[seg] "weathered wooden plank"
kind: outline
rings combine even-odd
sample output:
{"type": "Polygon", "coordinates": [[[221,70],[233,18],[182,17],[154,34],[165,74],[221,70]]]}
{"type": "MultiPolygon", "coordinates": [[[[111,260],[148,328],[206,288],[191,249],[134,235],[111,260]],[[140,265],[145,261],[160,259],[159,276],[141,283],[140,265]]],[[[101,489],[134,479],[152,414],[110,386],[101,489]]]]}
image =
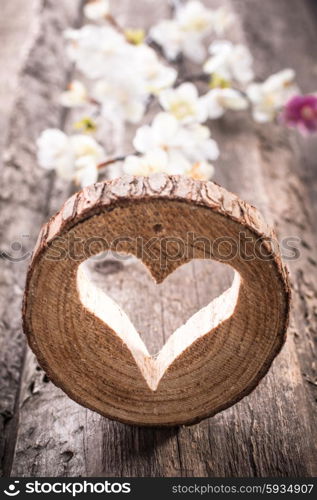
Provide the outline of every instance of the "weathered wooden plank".
{"type": "Polygon", "coordinates": [[[36,12],[38,2],[32,0],[26,3],[22,0],[15,0],[3,3],[0,22],[0,59],[2,67],[6,69],[1,73],[0,100],[1,105],[0,126],[1,134],[0,141],[0,151],[5,143],[8,122],[15,99],[18,76],[31,44],[36,32],[38,16],[36,12]]]}
{"type": "MultiPolygon", "coordinates": [[[[311,313],[314,303],[307,296],[305,281],[309,282],[313,268],[308,265],[311,249],[304,249],[304,254],[295,270],[296,286],[304,284],[296,275],[303,276],[305,288],[295,300],[294,318],[305,347],[296,351],[291,327],[288,341],[269,374],[254,393],[234,407],[194,427],[168,430],[134,428],[111,422],[76,405],[44,378],[42,372],[37,370],[32,357],[28,355],[22,381],[20,404],[20,423],[12,474],[21,475],[138,475],[263,476],[312,475],[314,466],[314,433],[312,427],[312,401],[307,391],[307,384],[302,376],[297,354],[305,369],[310,360],[311,332],[310,316],[304,322],[303,315],[311,313]]],[[[278,221],[280,235],[297,234],[298,227],[309,245],[314,245],[306,215],[310,213],[309,198],[310,188],[302,182],[292,155],[295,147],[298,158],[303,158],[302,150],[289,139],[290,135],[273,127],[262,128],[254,135],[253,124],[241,115],[230,115],[212,127],[222,145],[223,154],[218,166],[216,179],[262,209],[268,219],[278,221]],[[299,211],[305,214],[298,221],[299,211]],[[290,212],[292,221],[286,219],[290,212]]],[[[191,312],[210,300],[206,263],[197,262],[183,268],[157,291],[151,287],[135,262],[127,261],[128,272],[120,266],[107,264],[102,266],[105,287],[113,283],[110,293],[126,307],[142,332],[148,332],[147,342],[154,351],[158,349],[168,334],[180,320],[185,320],[191,312]],[[183,293],[179,284],[183,282],[196,284],[189,293],[183,293]],[[154,311],[151,323],[145,321],[144,309],[154,311]],[[114,283],[113,272],[119,278],[114,283]]],[[[262,77],[285,64],[282,57],[287,44],[280,48],[280,30],[290,38],[297,22],[305,16],[298,2],[293,2],[291,18],[285,0],[283,9],[270,0],[264,4],[258,0],[256,10],[250,1],[232,2],[240,20],[232,34],[234,40],[247,40],[256,56],[259,73],[262,77]],[[256,47],[265,9],[274,14],[270,19],[270,32],[277,34],[256,47]],[[278,67],[271,67],[269,62],[280,56],[278,67]],[[251,28],[254,22],[259,24],[253,35],[251,28]],[[270,60],[264,60],[267,49],[270,60]]],[[[131,2],[116,2],[116,7],[124,24],[141,25],[163,15],[166,4],[162,2],[154,9],[152,1],[142,0],[136,4],[131,2]]],[[[219,291],[228,286],[228,274],[216,269],[212,275],[212,285],[219,291]]],[[[39,130],[47,125],[46,118],[41,116],[39,130]]],[[[219,5],[217,0],[205,2],[211,5],[219,5]]],[[[25,192],[33,192],[28,184],[25,192]]],[[[300,37],[309,36],[301,31],[300,37]]]]}
{"type": "MultiPolygon", "coordinates": [[[[27,16],[29,7],[33,17],[32,30],[30,44],[32,48],[25,64],[19,87],[19,94],[8,130],[8,137],[4,164],[2,170],[2,186],[0,198],[1,210],[1,251],[6,252],[14,258],[19,258],[27,253],[34,244],[40,224],[47,213],[47,199],[51,184],[51,178],[43,171],[35,167],[35,140],[42,129],[49,125],[60,126],[63,114],[57,101],[58,95],[65,86],[69,63],[64,55],[63,42],[60,32],[78,19],[78,1],[61,5],[57,8],[54,2],[47,1],[43,2],[37,1],[35,6],[30,3],[24,11],[27,16]]],[[[25,258],[16,263],[4,257],[1,261],[1,275],[0,306],[1,310],[0,355],[0,387],[1,391],[0,406],[0,428],[1,432],[0,461],[5,473],[9,473],[15,439],[18,413],[14,411],[25,348],[25,340],[21,330],[20,312],[26,265],[25,258]]]]}
{"type": "MultiPolygon", "coordinates": [[[[106,420],[79,406],[67,398],[62,392],[46,381],[41,371],[37,371],[33,357],[28,351],[21,389],[20,406],[20,422],[17,443],[12,471],[13,475],[36,475],[93,475],[104,474],[115,475],[128,473],[126,468],[117,461],[116,454],[119,450],[133,469],[133,475],[168,475],[169,470],[174,476],[180,473],[178,450],[174,430],[167,430],[163,436],[160,431],[150,431],[146,434],[136,428],[132,429],[106,420]],[[145,450],[150,441],[155,447],[155,441],[164,441],[164,454],[157,450],[156,454],[164,459],[150,460],[145,450]],[[138,461],[131,454],[134,443],[142,451],[138,461]],[[39,427],[34,425],[35,421],[40,423],[39,427]],[[121,438],[125,434],[127,443],[121,438]],[[118,450],[118,438],[121,444],[118,450]]],[[[118,1],[114,6],[121,22],[127,25],[144,26],[144,18],[150,24],[152,19],[163,17],[167,12],[167,3],[158,5],[153,10],[153,4],[147,0],[136,5],[118,1]]],[[[157,348],[155,340],[160,339],[159,346],[163,344],[161,316],[158,316],[151,324],[151,330],[154,334],[152,348],[157,348]]],[[[60,196],[60,205],[64,200],[59,191],[54,188],[55,193],[50,204],[50,211],[60,196]]],[[[156,306],[155,297],[148,296],[148,306],[156,306]]],[[[142,289],[142,281],[138,285],[142,289]]]]}
{"type": "MultiPolygon", "coordinates": [[[[287,134],[278,126],[257,128],[263,176],[274,220],[281,238],[298,237],[300,241],[298,248],[300,257],[290,263],[295,291],[294,297],[295,339],[298,354],[300,358],[302,371],[307,380],[316,380],[317,372],[316,362],[317,298],[317,288],[312,276],[316,276],[317,266],[314,251],[316,247],[317,211],[317,173],[316,168],[317,146],[316,137],[304,138],[295,132],[287,134]]],[[[246,35],[255,55],[256,67],[259,76],[266,76],[264,72],[267,67],[274,71],[282,67],[293,67],[296,71],[299,84],[303,92],[311,92],[315,90],[316,71],[315,52],[317,45],[317,36],[316,32],[317,16],[316,5],[312,1],[297,2],[292,0],[276,2],[271,1],[258,7],[257,16],[250,16],[251,3],[247,1],[240,1],[239,6],[244,22],[246,35]],[[269,40],[260,26],[261,22],[266,23],[270,22],[270,35],[269,40]]],[[[315,400],[317,396],[317,387],[308,382],[307,387],[311,392],[311,400],[315,407],[315,400]]]]}

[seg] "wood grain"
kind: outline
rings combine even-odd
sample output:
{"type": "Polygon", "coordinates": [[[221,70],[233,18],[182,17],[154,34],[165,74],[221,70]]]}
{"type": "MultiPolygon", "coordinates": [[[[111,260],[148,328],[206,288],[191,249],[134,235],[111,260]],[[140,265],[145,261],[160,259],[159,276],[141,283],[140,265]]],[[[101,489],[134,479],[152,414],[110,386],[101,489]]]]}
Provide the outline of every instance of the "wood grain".
{"type": "MultiPolygon", "coordinates": [[[[294,291],[294,307],[288,341],[258,389],[240,403],[213,418],[191,428],[160,429],[142,429],[114,423],[78,406],[47,380],[28,350],[25,360],[18,402],[14,408],[24,350],[19,313],[26,264],[3,263],[1,301],[2,332],[1,343],[1,415],[4,434],[5,474],[43,476],[111,475],[116,476],[308,476],[316,474],[316,438],[315,409],[316,387],[311,383],[316,377],[315,353],[316,329],[316,261],[312,252],[316,245],[316,146],[276,127],[254,128],[254,124],[242,114],[230,114],[219,122],[210,124],[213,132],[221,144],[222,154],[216,170],[216,180],[259,208],[269,222],[277,226],[279,237],[300,236],[300,258],[289,263],[294,291]]],[[[61,30],[78,17],[78,2],[56,7],[56,2],[45,2],[39,21],[42,27],[40,43],[35,43],[20,80],[21,94],[11,121],[7,146],[10,153],[3,175],[1,210],[2,243],[9,245],[20,234],[30,234],[33,242],[41,222],[57,209],[67,197],[68,186],[54,185],[35,165],[33,144],[38,133],[49,125],[58,125],[62,117],[59,107],[52,100],[64,86],[69,68],[63,56],[61,30]]],[[[314,89],[314,50],[317,42],[315,13],[308,0],[266,0],[236,0],[231,2],[239,19],[230,35],[234,40],[246,42],[254,53],[257,72],[261,78],[289,64],[299,70],[299,81],[305,90],[314,89]],[[262,24],[270,25],[269,37],[262,24]]],[[[134,261],[122,265],[91,262],[99,281],[109,290],[109,283],[114,298],[131,307],[131,316],[141,331],[148,331],[147,343],[151,343],[154,352],[161,346],[170,332],[196,310],[210,301],[210,286],[221,293],[228,285],[228,274],[218,267],[214,269],[211,282],[207,283],[205,263],[192,262],[156,292],[147,287],[146,302],[139,308],[137,297],[143,290],[144,276],[134,261]],[[178,283],[195,283],[190,294],[183,297],[178,283]],[[122,279],[137,290],[135,296],[124,293],[122,279]],[[143,312],[144,307],[154,311],[150,325],[143,312]]],[[[136,1],[115,1],[115,8],[124,24],[142,26],[166,14],[167,2],[136,1]]],[[[219,5],[218,1],[207,0],[207,5],[219,5]]]]}

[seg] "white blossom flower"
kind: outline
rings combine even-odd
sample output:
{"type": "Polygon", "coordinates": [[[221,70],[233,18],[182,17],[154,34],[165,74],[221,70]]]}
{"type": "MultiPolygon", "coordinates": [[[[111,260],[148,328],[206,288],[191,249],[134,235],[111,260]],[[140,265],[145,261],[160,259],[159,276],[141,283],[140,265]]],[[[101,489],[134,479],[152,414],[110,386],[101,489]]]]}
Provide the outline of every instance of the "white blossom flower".
{"type": "Polygon", "coordinates": [[[268,77],[263,83],[253,83],[248,86],[246,90],[247,94],[253,105],[253,116],[255,121],[260,122],[268,122],[274,120],[276,114],[290,98],[298,92],[298,88],[294,81],[295,77],[295,73],[293,69],[285,69],[268,77]]]}
{"type": "Polygon", "coordinates": [[[144,125],[137,129],[137,131],[133,143],[137,151],[141,153],[145,153],[150,150],[158,148],[168,152],[171,149],[180,147],[179,134],[180,127],[178,121],[173,115],[166,113],[158,113],[155,117],[151,125],[144,125]]]}
{"type": "Polygon", "coordinates": [[[172,20],[163,20],[150,28],[149,35],[157,44],[161,46],[166,57],[170,60],[175,60],[182,50],[185,42],[185,34],[180,28],[176,21],[172,20]]]}
{"type": "Polygon", "coordinates": [[[161,149],[153,149],[140,156],[131,155],[126,158],[123,167],[123,171],[128,174],[148,176],[158,172],[173,174],[185,174],[186,171],[190,169],[190,163],[180,154],[176,155],[172,155],[161,149]]]}
{"type": "Polygon", "coordinates": [[[104,150],[95,140],[93,137],[82,134],[75,134],[69,138],[70,148],[74,156],[73,171],[72,177],[75,182],[76,183],[82,186],[93,184],[97,181],[98,175],[97,165],[103,160],[105,155],[104,150]]]}
{"type": "Polygon", "coordinates": [[[97,182],[98,178],[98,170],[97,165],[93,157],[85,156],[87,157],[80,157],[76,160],[74,169],[73,174],[71,178],[76,185],[83,187],[88,186],[97,182]]]}
{"type": "Polygon", "coordinates": [[[97,166],[103,159],[105,154],[103,148],[90,136],[78,134],[69,137],[59,129],[45,129],[37,140],[37,156],[39,165],[45,169],[56,170],[57,175],[63,179],[68,181],[72,180],[83,186],[96,182],[98,175],[97,166]]]}
{"type": "Polygon", "coordinates": [[[245,97],[237,90],[230,88],[217,88],[211,90],[201,98],[201,100],[208,116],[211,119],[215,119],[221,117],[225,112],[228,109],[237,111],[247,109],[249,105],[248,99],[245,97]]]}
{"type": "Polygon", "coordinates": [[[84,14],[88,19],[96,21],[102,19],[104,19],[109,13],[110,8],[109,1],[107,0],[88,0],[84,7],[84,14]]]}
{"type": "Polygon", "coordinates": [[[167,58],[174,61],[181,52],[191,60],[197,63],[201,63],[205,57],[206,51],[202,41],[205,35],[211,31],[213,24],[213,11],[207,8],[200,2],[196,0],[192,0],[183,5],[179,6],[176,11],[175,19],[171,20],[163,20],[151,28],[149,34],[152,39],[161,46],[167,58]]]}
{"type": "Polygon", "coordinates": [[[145,90],[150,94],[157,94],[162,90],[171,87],[174,83],[177,77],[177,71],[171,67],[161,63],[155,51],[147,45],[143,44],[135,47],[133,64],[134,72],[144,79],[145,90]]]}
{"type": "Polygon", "coordinates": [[[185,158],[192,162],[211,160],[217,159],[219,155],[219,151],[217,143],[210,137],[210,132],[208,128],[199,124],[195,123],[189,126],[184,126],[171,114],[162,112],[156,115],[153,121],[152,125],[146,125],[139,128],[136,133],[133,143],[137,151],[144,154],[151,150],[160,149],[167,152],[169,156],[169,161],[177,164],[177,161],[185,158]]]}
{"type": "Polygon", "coordinates": [[[217,9],[213,11],[212,23],[213,29],[217,36],[222,36],[225,32],[227,30],[234,24],[235,20],[235,16],[233,12],[225,6],[222,6],[217,9]]]}
{"type": "Polygon", "coordinates": [[[214,12],[211,10],[206,8],[200,1],[196,0],[190,0],[177,8],[176,13],[176,21],[179,25],[182,30],[189,33],[196,33],[200,35],[204,35],[212,30],[214,17],[214,12]]]}
{"type": "Polygon", "coordinates": [[[59,129],[51,128],[43,131],[37,140],[37,156],[38,162],[41,167],[49,170],[54,169],[63,169],[64,165],[68,165],[70,157],[69,144],[67,135],[59,129]]]}
{"type": "Polygon", "coordinates": [[[214,172],[214,167],[210,164],[206,162],[197,162],[193,164],[187,159],[179,155],[170,155],[165,151],[161,149],[154,150],[151,150],[141,156],[131,155],[126,158],[123,166],[123,170],[126,174],[148,176],[160,172],[175,175],[185,175],[197,179],[206,180],[211,178],[214,172]]]}
{"type": "Polygon", "coordinates": [[[216,74],[225,80],[231,82],[232,80],[244,84],[248,83],[253,79],[254,75],[252,67],[253,59],[251,54],[247,47],[241,44],[234,45],[229,41],[215,41],[210,45],[209,50],[211,56],[204,65],[204,72],[211,74],[216,74]]]}
{"type": "Polygon", "coordinates": [[[190,60],[196,63],[202,63],[206,55],[206,50],[201,39],[203,35],[195,31],[191,32],[184,31],[177,22],[173,20],[163,20],[151,28],[149,34],[154,41],[161,46],[166,57],[170,60],[175,60],[181,53],[190,60]]]}
{"type": "Polygon", "coordinates": [[[193,163],[200,162],[205,162],[208,160],[216,160],[219,156],[219,150],[217,142],[211,138],[210,130],[207,127],[197,123],[195,123],[181,129],[180,133],[182,149],[186,157],[190,159],[193,163]]]}
{"type": "Polygon", "coordinates": [[[199,97],[197,87],[193,84],[188,82],[182,84],[175,89],[168,89],[159,93],[159,102],[164,109],[173,115],[180,121],[183,123],[198,122],[204,122],[207,118],[207,112],[203,102],[199,97]]]}
{"type": "Polygon", "coordinates": [[[95,83],[91,91],[92,97],[102,104],[102,112],[104,116],[117,115],[121,120],[125,120],[131,123],[136,123],[140,121],[144,114],[146,106],[146,100],[148,95],[145,88],[145,84],[138,74],[131,74],[123,69],[121,74],[115,72],[107,78],[99,80],[95,83]]]}
{"type": "Polygon", "coordinates": [[[214,174],[214,170],[215,170],[213,165],[207,162],[203,162],[201,161],[199,162],[195,162],[191,167],[186,173],[185,175],[186,175],[195,179],[200,180],[209,180],[214,174]]]}
{"type": "MultiPolygon", "coordinates": [[[[91,91],[91,97],[102,103],[103,113],[118,113],[122,119],[134,123],[140,121],[144,113],[147,99],[150,94],[156,94],[174,84],[177,76],[176,70],[161,63],[153,49],[143,44],[137,45],[129,44],[122,35],[118,33],[111,28],[88,25],[80,30],[72,30],[66,34],[67,38],[72,41],[69,48],[71,58],[76,62],[79,69],[87,76],[95,81],[91,91]]],[[[64,102],[73,97],[80,97],[67,94],[63,96],[64,102]]]]}
{"type": "Polygon", "coordinates": [[[127,156],[125,160],[123,165],[123,169],[124,173],[132,175],[137,175],[148,176],[155,173],[160,172],[166,172],[167,167],[168,163],[168,156],[166,152],[160,149],[156,149],[148,152],[144,155],[140,156],[132,155],[127,156]]]}
{"type": "Polygon", "coordinates": [[[88,77],[93,79],[102,77],[119,70],[130,58],[130,54],[133,48],[131,44],[127,43],[124,36],[111,27],[106,26],[86,25],[79,30],[69,29],[65,31],[65,36],[68,41],[67,52],[71,60],[76,63],[78,69],[88,77]]]}
{"type": "Polygon", "coordinates": [[[73,107],[80,106],[86,103],[88,97],[86,88],[84,84],[78,80],[74,80],[68,85],[68,89],[61,94],[60,99],[61,104],[66,107],[73,107]]]}
{"type": "Polygon", "coordinates": [[[179,5],[176,10],[175,18],[171,20],[166,19],[161,21],[150,29],[149,35],[155,42],[161,46],[166,57],[171,60],[175,60],[179,54],[183,54],[195,63],[201,63],[206,56],[206,52],[203,42],[203,38],[213,30],[220,35],[233,23],[234,17],[231,11],[225,7],[221,7],[215,10],[208,9],[200,2],[196,0],[192,0],[184,4],[179,5]]]}

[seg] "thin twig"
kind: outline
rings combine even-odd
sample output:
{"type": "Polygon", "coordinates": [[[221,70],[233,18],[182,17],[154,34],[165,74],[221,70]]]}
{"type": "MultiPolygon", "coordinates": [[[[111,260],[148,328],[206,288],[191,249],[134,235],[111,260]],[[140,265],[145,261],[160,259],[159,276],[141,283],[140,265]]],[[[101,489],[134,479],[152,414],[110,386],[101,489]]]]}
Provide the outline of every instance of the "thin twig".
{"type": "Polygon", "coordinates": [[[179,85],[186,82],[193,82],[200,81],[206,83],[208,83],[210,80],[210,75],[203,73],[197,73],[199,74],[185,75],[184,77],[178,78],[175,85],[179,85]]]}
{"type": "Polygon", "coordinates": [[[124,30],[117,21],[111,14],[107,14],[105,17],[105,18],[109,23],[110,24],[119,32],[124,34],[125,31],[124,30]]]}
{"type": "Polygon", "coordinates": [[[147,114],[151,108],[154,103],[156,99],[156,96],[154,94],[150,94],[147,99],[145,109],[145,114],[147,114]]]}
{"type": "Polygon", "coordinates": [[[169,59],[166,55],[162,47],[154,40],[148,35],[147,35],[146,39],[145,37],[144,43],[154,50],[158,56],[160,58],[166,62],[168,64],[174,66],[179,69],[179,67],[184,61],[183,53],[182,55],[181,53],[174,59],[169,59]]]}
{"type": "Polygon", "coordinates": [[[184,0],[169,0],[169,4],[173,15],[178,8],[181,7],[184,2],[182,1],[184,0]]]}
{"type": "Polygon", "coordinates": [[[92,104],[96,106],[100,106],[101,103],[95,99],[90,97],[89,96],[87,100],[89,104],[92,104]]]}
{"type": "Polygon", "coordinates": [[[144,43],[154,50],[157,54],[159,56],[163,59],[169,63],[173,62],[169,60],[165,55],[163,50],[161,46],[156,42],[148,35],[147,35],[144,41],[144,43]]]}
{"type": "MultiPolygon", "coordinates": [[[[199,81],[205,83],[209,83],[211,79],[212,75],[203,73],[196,73],[198,74],[186,75],[183,77],[177,79],[174,85],[174,87],[187,82],[197,82],[199,81]]],[[[230,86],[229,88],[238,92],[245,98],[249,101],[251,101],[250,100],[247,94],[244,90],[238,89],[240,88],[230,86]]],[[[218,88],[220,87],[214,87],[216,88],[214,89],[218,88]]]]}
{"type": "Polygon", "coordinates": [[[132,155],[139,156],[140,154],[140,153],[136,151],[126,155],[123,155],[111,158],[97,165],[97,170],[102,169],[108,166],[117,162],[124,161],[127,157],[132,155]]]}

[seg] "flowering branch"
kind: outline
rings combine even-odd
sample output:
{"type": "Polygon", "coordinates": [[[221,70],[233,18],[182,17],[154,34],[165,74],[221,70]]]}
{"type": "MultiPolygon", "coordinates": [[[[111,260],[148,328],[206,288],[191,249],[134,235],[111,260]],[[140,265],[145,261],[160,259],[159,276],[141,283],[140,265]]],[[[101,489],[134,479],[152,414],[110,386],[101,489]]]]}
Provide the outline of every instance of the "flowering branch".
{"type": "Polygon", "coordinates": [[[142,29],[127,29],[121,26],[111,13],[109,0],[89,0],[84,7],[84,13],[89,22],[80,29],[70,29],[65,32],[67,54],[83,80],[75,79],[61,95],[61,105],[83,111],[83,117],[75,122],[73,127],[82,133],[68,135],[57,129],[46,129],[38,139],[38,162],[41,167],[55,170],[64,180],[72,180],[83,186],[95,182],[107,165],[118,164],[115,168],[107,171],[107,176],[124,172],[136,175],[149,175],[155,172],[177,173],[201,179],[209,179],[215,170],[212,164],[219,157],[219,148],[205,123],[219,118],[229,111],[250,110],[255,121],[261,123],[275,122],[297,128],[304,133],[317,131],[317,99],[315,95],[301,96],[295,81],[295,71],[286,69],[270,76],[262,83],[254,82],[253,57],[247,47],[224,39],[224,34],[235,22],[235,15],[228,8],[208,9],[200,0],[171,0],[172,18],[160,20],[146,32],[142,29]],[[133,143],[136,152],[129,155],[121,154],[108,160],[104,144],[103,124],[113,124],[113,119],[136,126],[155,109],[159,110],[150,124],[137,127],[133,143]],[[196,64],[197,72],[182,76],[179,65],[187,59],[196,64]],[[204,93],[195,86],[198,81],[209,85],[204,93]],[[214,38],[207,51],[204,41],[210,34],[214,38]]]}

